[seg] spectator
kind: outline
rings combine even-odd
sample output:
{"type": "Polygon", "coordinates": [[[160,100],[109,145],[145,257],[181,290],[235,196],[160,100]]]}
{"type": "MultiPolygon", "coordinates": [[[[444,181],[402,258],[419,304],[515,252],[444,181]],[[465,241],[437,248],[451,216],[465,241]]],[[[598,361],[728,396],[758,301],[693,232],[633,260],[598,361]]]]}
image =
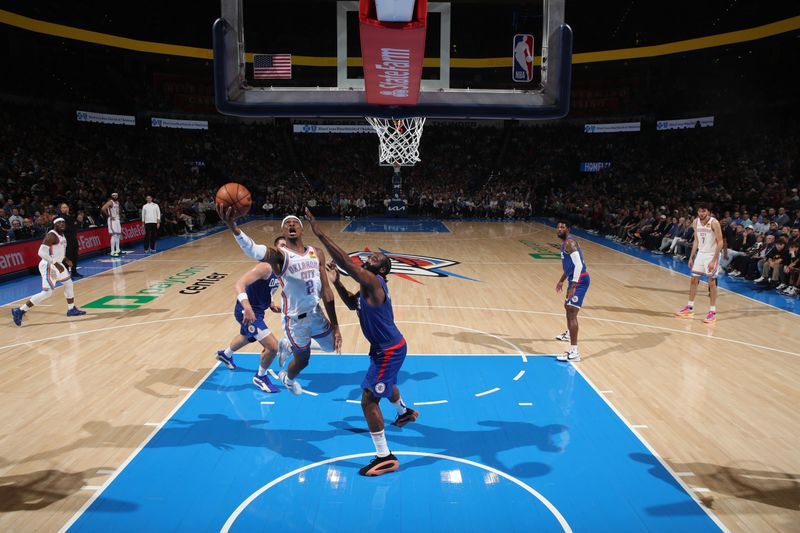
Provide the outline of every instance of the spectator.
{"type": "Polygon", "coordinates": [[[769,221],[766,217],[766,212],[767,211],[763,210],[761,215],[755,223],[754,226],[755,232],[758,234],[766,234],[770,230],[770,226],[769,221]]]}
{"type": "Polygon", "coordinates": [[[800,243],[796,242],[788,243],[788,254],[785,259],[780,278],[781,283],[775,289],[785,295],[792,296],[796,294],[797,281],[795,274],[800,268],[800,253],[797,252],[800,247],[800,243]]]}
{"type": "Polygon", "coordinates": [[[783,207],[778,208],[778,213],[774,220],[780,228],[787,225],[791,222],[790,216],[786,213],[786,209],[783,207]]]}
{"type": "Polygon", "coordinates": [[[78,279],[83,277],[77,270],[78,256],[79,246],[77,238],[77,230],[75,220],[70,213],[70,205],[65,202],[60,204],[60,217],[64,219],[65,223],[65,228],[64,235],[66,239],[66,251],[65,258],[71,262],[71,269],[70,274],[72,278],[78,279]]]}
{"type": "Polygon", "coordinates": [[[780,238],[775,241],[775,246],[769,253],[765,255],[762,272],[761,276],[753,282],[757,284],[766,283],[772,288],[778,286],[783,267],[789,264],[789,252],[786,248],[787,241],[783,238],[780,238]]]}
{"type": "Polygon", "coordinates": [[[16,207],[12,207],[10,216],[8,218],[9,224],[13,224],[14,221],[17,221],[20,227],[21,227],[25,219],[20,214],[20,210],[16,207]]]}
{"type": "Polygon", "coordinates": [[[16,241],[21,239],[19,237],[21,233],[20,231],[22,226],[18,218],[14,218],[11,222],[11,228],[7,232],[6,238],[6,242],[11,242],[16,241]]]}
{"type": "Polygon", "coordinates": [[[23,218],[23,224],[21,228],[16,232],[16,240],[25,240],[34,238],[33,224],[32,220],[28,217],[23,218]]]}
{"type": "Polygon", "coordinates": [[[46,218],[44,215],[38,215],[32,227],[34,237],[44,237],[48,230],[48,226],[46,218]]]}

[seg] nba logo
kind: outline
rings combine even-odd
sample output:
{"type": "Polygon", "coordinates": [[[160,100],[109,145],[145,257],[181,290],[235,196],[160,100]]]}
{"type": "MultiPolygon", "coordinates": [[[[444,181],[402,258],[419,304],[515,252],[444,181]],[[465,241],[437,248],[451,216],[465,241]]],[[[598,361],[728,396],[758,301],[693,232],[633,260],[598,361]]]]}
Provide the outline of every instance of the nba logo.
{"type": "Polygon", "coordinates": [[[513,42],[513,48],[512,52],[513,62],[512,80],[515,82],[530,82],[533,77],[533,46],[534,42],[532,34],[515,34],[513,42]]]}

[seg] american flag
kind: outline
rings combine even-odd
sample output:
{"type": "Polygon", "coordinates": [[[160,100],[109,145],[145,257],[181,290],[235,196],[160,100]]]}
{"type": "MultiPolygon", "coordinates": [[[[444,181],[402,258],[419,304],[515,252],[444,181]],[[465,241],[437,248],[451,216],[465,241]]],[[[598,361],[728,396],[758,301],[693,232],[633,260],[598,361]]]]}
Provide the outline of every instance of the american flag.
{"type": "Polygon", "coordinates": [[[255,79],[291,79],[291,54],[253,54],[254,76],[255,79]]]}

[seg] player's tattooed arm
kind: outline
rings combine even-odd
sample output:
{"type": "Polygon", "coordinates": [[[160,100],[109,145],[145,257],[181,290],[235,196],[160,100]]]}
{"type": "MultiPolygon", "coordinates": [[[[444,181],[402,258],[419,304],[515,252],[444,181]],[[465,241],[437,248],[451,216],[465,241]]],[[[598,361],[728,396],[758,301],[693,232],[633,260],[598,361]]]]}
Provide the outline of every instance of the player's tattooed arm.
{"type": "Polygon", "coordinates": [[[567,239],[564,244],[564,251],[566,255],[569,255],[577,250],[577,246],[574,240],[570,239],[567,239]]]}

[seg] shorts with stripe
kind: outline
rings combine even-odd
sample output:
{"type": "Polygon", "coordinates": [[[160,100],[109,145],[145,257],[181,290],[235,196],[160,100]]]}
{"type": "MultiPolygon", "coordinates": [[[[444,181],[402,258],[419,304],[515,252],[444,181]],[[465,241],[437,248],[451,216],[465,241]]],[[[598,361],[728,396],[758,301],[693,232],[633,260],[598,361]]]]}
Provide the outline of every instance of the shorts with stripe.
{"type": "Polygon", "coordinates": [[[63,282],[71,278],[69,270],[64,265],[64,272],[59,273],[56,267],[44,261],[40,261],[39,265],[39,269],[42,280],[42,286],[43,290],[50,290],[55,289],[58,282],[63,282]]]}
{"type": "Polygon", "coordinates": [[[322,311],[321,307],[317,306],[314,310],[296,317],[292,317],[284,316],[283,321],[284,331],[292,346],[295,351],[304,351],[310,349],[311,339],[315,339],[320,345],[322,351],[328,352],[333,351],[333,330],[330,323],[322,311]]]}
{"type": "Polygon", "coordinates": [[[271,334],[269,327],[265,323],[263,313],[255,313],[255,319],[252,323],[248,324],[244,322],[244,317],[242,309],[238,306],[236,306],[234,312],[234,318],[240,326],[240,334],[250,342],[260,341],[271,334]]]}
{"type": "Polygon", "coordinates": [[[392,396],[393,387],[397,382],[398,373],[406,357],[407,351],[406,339],[402,339],[386,349],[372,344],[369,355],[370,365],[360,387],[367,389],[377,398],[388,398],[392,396]]]}
{"type": "Polygon", "coordinates": [[[580,275],[578,282],[569,281],[569,287],[575,287],[573,297],[565,300],[566,305],[578,308],[582,307],[585,296],[590,284],[590,278],[587,272],[585,272],[580,275]]]}

